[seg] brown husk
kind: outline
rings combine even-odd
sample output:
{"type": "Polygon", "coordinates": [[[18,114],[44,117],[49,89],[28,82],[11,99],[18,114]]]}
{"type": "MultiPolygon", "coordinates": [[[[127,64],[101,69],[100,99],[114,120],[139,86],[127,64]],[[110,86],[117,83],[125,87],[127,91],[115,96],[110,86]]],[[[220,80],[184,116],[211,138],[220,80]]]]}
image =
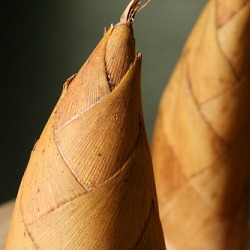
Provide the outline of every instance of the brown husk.
{"type": "Polygon", "coordinates": [[[131,20],[126,21],[111,27],[106,33],[96,48],[76,76],[69,78],[64,86],[63,92],[42,133],[31,154],[29,162],[20,186],[10,227],[7,242],[6,249],[19,249],[20,246],[25,249],[144,249],[148,247],[152,249],[165,249],[162,230],[158,214],[158,210],[152,166],[144,125],[141,101],[140,77],[141,69],[141,54],[136,55],[131,20]]]}
{"type": "Polygon", "coordinates": [[[249,151],[250,145],[250,110],[249,106],[250,94],[250,1],[240,1],[212,0],[207,5],[188,40],[180,59],[162,97],[153,138],[152,153],[160,211],[160,216],[163,226],[166,243],[169,250],[201,250],[237,250],[246,249],[248,234],[248,217],[247,213],[250,157],[249,151]]]}

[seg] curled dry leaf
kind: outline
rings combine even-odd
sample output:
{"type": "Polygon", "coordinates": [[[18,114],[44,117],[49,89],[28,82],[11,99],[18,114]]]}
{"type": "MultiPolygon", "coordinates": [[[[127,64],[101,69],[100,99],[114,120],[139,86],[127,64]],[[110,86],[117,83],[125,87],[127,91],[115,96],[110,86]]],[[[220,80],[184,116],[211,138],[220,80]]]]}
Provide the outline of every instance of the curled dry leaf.
{"type": "MultiPolygon", "coordinates": [[[[45,127],[39,140],[34,148],[20,186],[9,231],[6,249],[17,249],[21,246],[25,249],[144,249],[166,249],[159,217],[151,159],[144,126],[141,102],[140,76],[141,70],[141,55],[135,53],[135,44],[131,21],[133,15],[124,13],[127,18],[109,29],[77,75],[68,79],[65,85],[61,96],[45,127]]],[[[137,3],[136,8],[141,1],[131,1],[137,3]]]]}
{"type": "Polygon", "coordinates": [[[159,202],[160,215],[167,245],[170,250],[194,249],[211,250],[237,250],[246,249],[248,231],[247,212],[250,156],[249,152],[250,144],[250,110],[249,106],[250,94],[250,1],[242,1],[212,0],[207,5],[188,40],[178,64],[162,97],[153,138],[152,154],[159,202]]]}

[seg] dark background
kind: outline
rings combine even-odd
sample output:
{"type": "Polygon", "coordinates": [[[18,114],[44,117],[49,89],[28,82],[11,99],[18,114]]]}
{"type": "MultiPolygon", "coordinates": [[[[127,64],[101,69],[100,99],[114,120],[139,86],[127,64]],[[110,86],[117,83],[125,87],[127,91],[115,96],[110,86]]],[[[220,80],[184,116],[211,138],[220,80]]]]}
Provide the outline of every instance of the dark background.
{"type": "MultiPolygon", "coordinates": [[[[111,0],[101,1],[82,0],[68,1],[64,0],[58,1],[23,1],[1,1],[0,6],[1,32],[0,54],[1,62],[0,70],[1,88],[0,106],[1,110],[0,173],[0,203],[15,197],[32,148],[39,136],[61,92],[62,86],[67,78],[78,71],[102,36],[104,27],[117,22],[129,0],[111,0]]],[[[166,83],[172,71],[187,37],[202,8],[205,4],[206,0],[152,0],[148,7],[139,13],[134,24],[134,28],[138,51],[143,53],[142,89],[144,112],[147,131],[150,140],[160,97],[166,83]]]]}

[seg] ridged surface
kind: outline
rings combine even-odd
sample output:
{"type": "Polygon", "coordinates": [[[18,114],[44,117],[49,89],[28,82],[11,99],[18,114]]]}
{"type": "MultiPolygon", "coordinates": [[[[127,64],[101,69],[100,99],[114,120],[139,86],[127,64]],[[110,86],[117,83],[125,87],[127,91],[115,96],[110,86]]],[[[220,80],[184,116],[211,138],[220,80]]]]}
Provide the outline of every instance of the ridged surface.
{"type": "Polygon", "coordinates": [[[189,38],[176,68],[162,97],[154,134],[152,150],[161,219],[164,231],[167,246],[169,250],[206,250],[237,250],[246,249],[248,234],[248,221],[247,212],[250,159],[250,111],[249,107],[250,93],[250,1],[218,1],[214,0],[209,2],[189,38]]]}
{"type": "MultiPolygon", "coordinates": [[[[33,150],[19,190],[8,236],[6,249],[20,249],[20,245],[26,249],[151,249],[165,249],[163,235],[159,217],[151,159],[145,131],[141,103],[140,76],[141,68],[141,55],[134,55],[133,62],[120,59],[122,55],[117,56],[118,63],[108,67],[115,79],[120,79],[119,84],[113,90],[107,77],[106,58],[110,50],[120,49],[122,43],[127,44],[131,37],[131,31],[118,39],[117,47],[106,47],[109,39],[116,35],[115,26],[108,30],[90,57],[77,74],[69,79],[64,86],[63,93],[50,117],[40,138],[33,150]],[[115,72],[118,64],[127,64],[121,66],[123,75],[119,72],[117,77],[115,72]]],[[[130,53],[134,53],[133,46],[130,53]]]]}
{"type": "Polygon", "coordinates": [[[129,25],[125,23],[121,23],[117,25],[113,31],[113,34],[108,41],[107,45],[107,49],[110,53],[106,53],[105,59],[108,78],[112,89],[117,86],[133,62],[136,54],[135,49],[135,43],[133,35],[133,31],[131,27],[131,24],[129,25]],[[125,44],[120,41],[126,39],[127,43],[125,44]],[[126,36],[126,38],[123,37],[126,36]]]}

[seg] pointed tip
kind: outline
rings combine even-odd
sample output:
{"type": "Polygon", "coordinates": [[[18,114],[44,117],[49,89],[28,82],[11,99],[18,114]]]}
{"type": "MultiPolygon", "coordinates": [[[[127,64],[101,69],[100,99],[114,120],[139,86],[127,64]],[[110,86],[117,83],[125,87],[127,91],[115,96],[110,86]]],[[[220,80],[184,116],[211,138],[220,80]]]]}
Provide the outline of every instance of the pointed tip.
{"type": "Polygon", "coordinates": [[[123,23],[119,23],[115,25],[109,38],[106,48],[105,59],[106,71],[111,90],[115,88],[120,82],[128,70],[131,64],[134,62],[136,54],[135,51],[135,40],[133,34],[133,30],[131,26],[123,23]]]}

